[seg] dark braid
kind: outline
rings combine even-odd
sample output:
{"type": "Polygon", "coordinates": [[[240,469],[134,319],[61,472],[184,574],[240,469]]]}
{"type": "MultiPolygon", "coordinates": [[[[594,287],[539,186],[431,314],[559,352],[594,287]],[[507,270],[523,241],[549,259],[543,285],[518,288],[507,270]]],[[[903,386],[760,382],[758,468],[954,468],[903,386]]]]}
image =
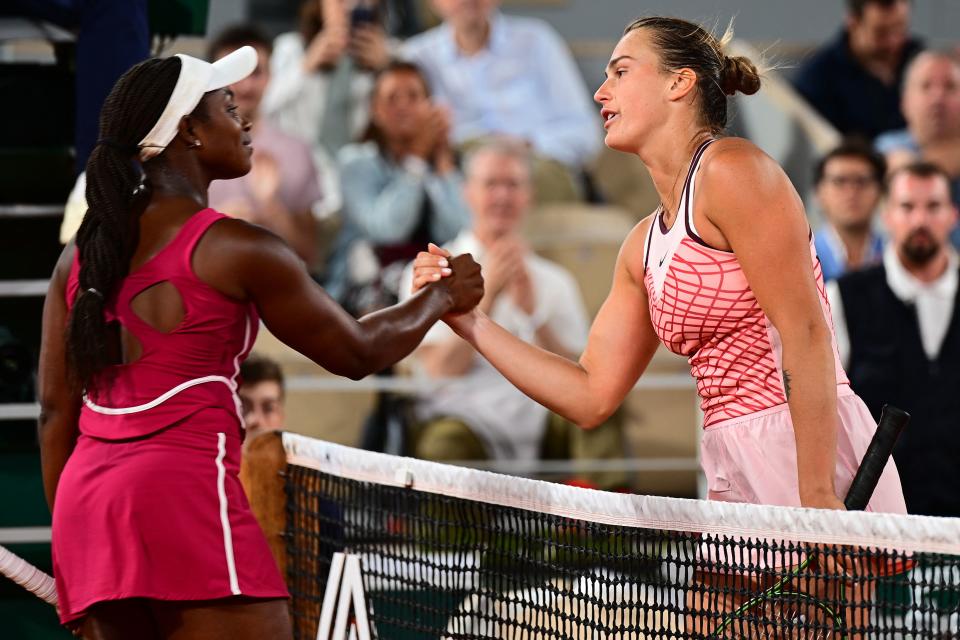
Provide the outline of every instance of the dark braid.
{"type": "Polygon", "coordinates": [[[86,164],[86,196],[88,209],[75,239],[80,258],[79,287],[69,321],[67,339],[69,368],[79,383],[88,388],[96,374],[115,362],[119,349],[115,333],[109,328],[103,311],[129,270],[130,261],[139,241],[139,218],[144,201],[135,202],[134,194],[141,180],[135,160],[136,147],[157,122],[171,95],[179,75],[181,63],[177,56],[163,59],[149,59],[131,68],[115,84],[101,110],[99,135],[102,142],[95,147],[86,164]]]}

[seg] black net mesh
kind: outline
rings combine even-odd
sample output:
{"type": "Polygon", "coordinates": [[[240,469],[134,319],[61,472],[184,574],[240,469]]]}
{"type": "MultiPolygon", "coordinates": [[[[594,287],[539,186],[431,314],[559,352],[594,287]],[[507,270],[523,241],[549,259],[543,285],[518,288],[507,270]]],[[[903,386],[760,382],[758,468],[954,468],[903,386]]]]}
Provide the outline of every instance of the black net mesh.
{"type": "Polygon", "coordinates": [[[291,464],[287,470],[288,513],[288,577],[298,638],[315,639],[333,553],[343,552],[359,556],[371,637],[391,640],[457,638],[640,640],[654,638],[960,638],[960,557],[872,548],[796,543],[784,540],[715,536],[669,530],[616,526],[338,477],[291,464]]]}

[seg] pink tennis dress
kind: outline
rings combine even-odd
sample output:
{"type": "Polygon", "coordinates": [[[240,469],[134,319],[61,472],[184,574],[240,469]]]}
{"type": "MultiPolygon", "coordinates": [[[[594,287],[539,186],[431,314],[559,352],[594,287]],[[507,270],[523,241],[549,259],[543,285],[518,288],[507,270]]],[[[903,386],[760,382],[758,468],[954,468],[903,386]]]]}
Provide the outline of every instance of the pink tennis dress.
{"type": "MultiPolygon", "coordinates": [[[[662,342],[674,353],[687,356],[700,396],[704,419],[701,458],[708,485],[709,499],[800,507],[794,430],[784,391],[780,336],[758,303],[734,254],[709,247],[697,234],[693,217],[694,188],[700,161],[711,140],[700,146],[691,162],[674,225],[667,230],[660,210],[651,225],[644,247],[644,278],[653,326],[662,342]]],[[[839,359],[834,338],[839,420],[836,490],[844,496],[877,426],[863,402],[853,393],[839,359]]],[[[906,512],[899,480],[893,461],[889,461],[867,510],[898,513],[906,512]]],[[[824,315],[832,331],[833,324],[820,267],[811,236],[810,257],[824,315]]]]}
{"type": "MultiPolygon", "coordinates": [[[[64,469],[58,485],[53,516],[52,553],[62,623],[81,618],[90,606],[101,601],[130,598],[169,600],[207,600],[239,595],[266,598],[289,596],[261,531],[251,512],[239,479],[243,419],[236,390],[240,362],[247,356],[257,333],[258,319],[254,305],[231,300],[200,280],[193,272],[191,260],[194,248],[210,226],[226,216],[207,208],[192,216],[168,245],[123,280],[115,297],[108,304],[108,320],[118,320],[142,345],[142,354],[135,362],[110,368],[89,391],[80,412],[78,442],[64,469]],[[164,334],[139,318],[129,306],[136,295],[164,281],[176,286],[186,314],[176,329],[164,334]]],[[[67,304],[71,307],[78,288],[79,261],[75,258],[67,286],[67,304]]]]}

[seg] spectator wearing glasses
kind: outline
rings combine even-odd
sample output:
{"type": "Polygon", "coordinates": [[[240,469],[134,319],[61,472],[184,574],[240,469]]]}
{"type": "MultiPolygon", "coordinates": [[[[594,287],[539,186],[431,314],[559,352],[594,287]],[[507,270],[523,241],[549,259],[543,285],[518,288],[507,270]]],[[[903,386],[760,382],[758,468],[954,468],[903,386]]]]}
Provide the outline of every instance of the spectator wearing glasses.
{"type": "Polygon", "coordinates": [[[959,219],[957,209],[950,200],[948,176],[938,166],[925,162],[918,162],[896,169],[889,178],[882,218],[890,237],[880,265],[845,276],[827,285],[840,355],[853,388],[877,418],[884,403],[892,403],[912,414],[911,424],[898,441],[894,454],[909,514],[960,517],[960,495],[955,488],[960,484],[960,433],[956,425],[960,404],[960,316],[956,302],[960,276],[957,255],[947,238],[959,219]]]}
{"type": "Polygon", "coordinates": [[[832,280],[847,272],[878,263],[882,254],[883,238],[872,227],[873,217],[882,196],[882,182],[887,168],[883,157],[863,142],[846,141],[823,157],[817,164],[815,170],[816,198],[825,221],[815,234],[815,245],[825,280],[832,280]]]}

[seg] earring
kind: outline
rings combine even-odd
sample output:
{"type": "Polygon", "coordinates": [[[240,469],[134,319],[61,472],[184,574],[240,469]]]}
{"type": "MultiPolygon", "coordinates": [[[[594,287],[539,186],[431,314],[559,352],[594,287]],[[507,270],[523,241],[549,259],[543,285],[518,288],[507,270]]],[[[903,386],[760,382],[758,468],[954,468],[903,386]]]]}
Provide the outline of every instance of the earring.
{"type": "Polygon", "coordinates": [[[194,140],[193,144],[190,146],[193,148],[198,148],[202,146],[202,144],[200,140],[198,139],[196,140],[194,140]]]}

